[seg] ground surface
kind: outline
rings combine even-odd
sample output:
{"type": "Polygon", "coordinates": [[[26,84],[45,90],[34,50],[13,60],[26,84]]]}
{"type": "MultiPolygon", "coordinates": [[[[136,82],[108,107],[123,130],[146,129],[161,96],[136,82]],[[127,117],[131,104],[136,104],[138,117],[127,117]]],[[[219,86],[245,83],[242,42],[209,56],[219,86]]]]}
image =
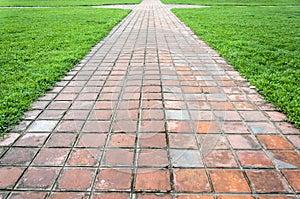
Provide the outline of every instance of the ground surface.
{"type": "Polygon", "coordinates": [[[155,0],[145,0],[103,41],[94,48],[89,55],[49,92],[33,105],[34,110],[26,113],[26,117],[0,144],[0,194],[4,198],[110,198],[240,198],[296,198],[299,192],[300,160],[299,150],[300,146],[299,131],[289,124],[282,121],[287,117],[276,111],[258,95],[256,91],[213,50],[196,36],[172,14],[168,7],[155,0]]]}
{"type": "Polygon", "coordinates": [[[289,116],[289,121],[295,123],[300,129],[300,51],[299,47],[300,29],[299,23],[300,19],[299,11],[299,7],[295,6],[274,6],[270,7],[258,6],[245,6],[241,7],[233,6],[213,6],[208,9],[174,9],[173,12],[202,39],[218,52],[244,76],[270,102],[274,104],[289,116]]]}

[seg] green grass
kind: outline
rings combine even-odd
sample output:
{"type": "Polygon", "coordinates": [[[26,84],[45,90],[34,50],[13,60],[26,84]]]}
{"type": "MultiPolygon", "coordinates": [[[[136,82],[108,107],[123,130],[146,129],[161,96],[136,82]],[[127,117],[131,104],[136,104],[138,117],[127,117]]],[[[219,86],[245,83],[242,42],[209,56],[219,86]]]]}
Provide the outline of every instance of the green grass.
{"type": "Polygon", "coordinates": [[[225,6],[240,5],[247,5],[251,6],[258,5],[269,5],[267,6],[274,5],[300,5],[300,1],[298,0],[162,0],[163,3],[168,4],[185,4],[204,5],[216,5],[220,6],[221,5],[225,6]]]}
{"type": "Polygon", "coordinates": [[[281,110],[289,115],[289,121],[293,122],[300,128],[300,54],[299,50],[300,44],[300,10],[296,7],[212,7],[203,9],[174,9],[175,14],[197,34],[201,38],[220,53],[226,59],[244,76],[254,85],[256,86],[260,93],[264,95],[267,100],[274,103],[281,110]]]}
{"type": "Polygon", "coordinates": [[[0,6],[50,6],[54,7],[61,6],[91,6],[102,5],[121,4],[134,4],[139,3],[142,1],[140,0],[0,0],[0,6]]]}
{"type": "Polygon", "coordinates": [[[88,53],[92,46],[99,42],[100,39],[107,35],[112,28],[123,18],[130,12],[128,10],[106,9],[81,8],[33,9],[15,9],[0,9],[0,94],[0,135],[6,132],[22,118],[24,111],[28,110],[32,102],[44,94],[46,90],[50,88],[77,63],[88,53]]]}

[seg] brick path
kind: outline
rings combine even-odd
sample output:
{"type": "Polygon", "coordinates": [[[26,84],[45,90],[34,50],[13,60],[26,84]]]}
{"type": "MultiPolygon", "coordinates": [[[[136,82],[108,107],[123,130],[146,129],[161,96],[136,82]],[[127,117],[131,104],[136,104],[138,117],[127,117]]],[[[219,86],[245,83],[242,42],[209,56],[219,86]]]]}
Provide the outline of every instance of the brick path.
{"type": "Polygon", "coordinates": [[[297,198],[296,193],[300,193],[300,163],[298,130],[289,124],[284,122],[285,116],[277,112],[258,95],[255,90],[214,51],[198,38],[171,13],[168,7],[155,0],[146,0],[141,4],[136,6],[131,14],[103,41],[51,91],[33,105],[34,110],[26,113],[26,117],[0,144],[0,198],[92,198],[117,199],[130,198],[135,199],[158,198],[162,199],[205,198],[250,198],[297,198]]]}

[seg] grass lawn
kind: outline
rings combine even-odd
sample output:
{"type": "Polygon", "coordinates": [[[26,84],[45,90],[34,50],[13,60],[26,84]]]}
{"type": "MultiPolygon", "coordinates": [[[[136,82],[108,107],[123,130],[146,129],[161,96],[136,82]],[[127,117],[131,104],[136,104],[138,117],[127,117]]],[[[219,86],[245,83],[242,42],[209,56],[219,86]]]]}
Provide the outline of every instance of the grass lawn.
{"type": "Polygon", "coordinates": [[[185,4],[204,5],[224,5],[228,6],[237,5],[247,5],[251,6],[258,5],[300,5],[300,1],[298,0],[162,0],[163,3],[168,4],[185,4]]]}
{"type": "Polygon", "coordinates": [[[50,88],[65,74],[88,53],[92,46],[99,42],[117,23],[129,13],[129,10],[106,9],[80,8],[34,9],[15,9],[0,9],[0,77],[0,135],[6,132],[22,118],[24,111],[28,110],[32,102],[45,93],[46,90],[50,88]]]}
{"type": "Polygon", "coordinates": [[[200,37],[221,54],[225,58],[244,76],[254,85],[256,86],[260,93],[264,95],[267,100],[274,103],[281,110],[289,115],[289,121],[293,122],[300,128],[300,22],[300,12],[299,7],[278,7],[254,7],[256,6],[242,7],[218,6],[204,9],[173,9],[174,13],[200,37]]]}
{"type": "Polygon", "coordinates": [[[52,7],[59,6],[89,6],[102,5],[121,4],[134,4],[139,3],[142,1],[140,0],[0,0],[0,6],[54,6],[52,7]]]}

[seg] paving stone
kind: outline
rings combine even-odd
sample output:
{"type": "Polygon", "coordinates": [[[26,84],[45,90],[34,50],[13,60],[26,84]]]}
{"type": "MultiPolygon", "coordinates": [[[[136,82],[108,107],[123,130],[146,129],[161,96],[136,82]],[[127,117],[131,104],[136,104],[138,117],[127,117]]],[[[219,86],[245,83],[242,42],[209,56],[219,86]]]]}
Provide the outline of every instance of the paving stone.
{"type": "Polygon", "coordinates": [[[93,198],[96,199],[128,199],[130,198],[128,193],[97,193],[95,194],[94,194],[93,198]]]}
{"type": "Polygon", "coordinates": [[[25,173],[21,179],[19,184],[18,187],[21,188],[34,188],[32,189],[40,188],[44,190],[47,189],[51,189],[58,175],[59,169],[57,168],[50,168],[30,167],[25,173]]]}
{"type": "Polygon", "coordinates": [[[100,156],[101,158],[102,151],[101,151],[97,149],[74,149],[71,153],[67,163],[68,166],[97,166],[98,163],[99,165],[100,156]]]}
{"type": "Polygon", "coordinates": [[[0,187],[1,189],[5,189],[12,188],[15,184],[23,172],[24,170],[23,168],[15,167],[1,167],[0,170],[0,187]]]}
{"type": "Polygon", "coordinates": [[[257,149],[261,148],[258,142],[254,136],[250,135],[229,135],[227,136],[229,143],[230,141],[231,146],[235,149],[257,149]]]}
{"type": "Polygon", "coordinates": [[[167,121],[167,126],[168,132],[175,133],[192,133],[193,131],[191,124],[189,121],[176,121],[170,120],[172,121],[167,121]]]}
{"type": "Polygon", "coordinates": [[[290,190],[288,186],[280,175],[274,170],[255,170],[253,171],[246,171],[248,178],[249,176],[250,181],[256,192],[261,193],[283,193],[290,192],[290,190]]]}
{"type": "Polygon", "coordinates": [[[49,135],[48,133],[28,133],[24,135],[13,145],[16,146],[30,146],[35,147],[43,145],[43,144],[49,135]]]}
{"type": "Polygon", "coordinates": [[[20,134],[18,133],[8,133],[4,135],[3,140],[0,140],[0,146],[10,146],[12,144],[19,138],[20,134]]]}
{"type": "Polygon", "coordinates": [[[104,147],[105,142],[107,138],[107,134],[91,133],[84,133],[83,135],[82,133],[79,139],[79,140],[75,146],[78,147],[86,147],[84,148],[93,147],[104,147]]]}
{"type": "Polygon", "coordinates": [[[104,156],[102,161],[102,165],[117,166],[131,166],[133,163],[134,152],[133,150],[125,149],[110,149],[104,152],[104,156]]]}
{"type": "Polygon", "coordinates": [[[91,49],[90,53],[65,76],[54,88],[32,105],[33,110],[26,113],[26,118],[0,141],[0,198],[64,198],[145,199],[149,198],[178,199],[194,198],[211,199],[236,199],[265,198],[292,199],[299,195],[299,131],[293,125],[283,121],[286,117],[263,99],[254,88],[216,52],[201,40],[172,13],[170,8],[190,8],[195,6],[177,5],[163,5],[159,0],[144,0],[141,4],[109,6],[115,8],[133,9],[131,13],[115,27],[108,37],[91,49]]]}
{"type": "Polygon", "coordinates": [[[36,153],[38,149],[34,148],[11,148],[0,160],[0,164],[17,165],[29,165],[36,153]]]}
{"type": "Polygon", "coordinates": [[[51,132],[55,127],[57,125],[58,121],[38,120],[34,122],[30,125],[30,126],[28,130],[30,132],[51,132]]]}
{"type": "Polygon", "coordinates": [[[300,192],[300,177],[299,179],[300,174],[300,170],[286,170],[282,171],[284,175],[294,190],[298,193],[300,192]]]}
{"type": "Polygon", "coordinates": [[[284,150],[293,149],[293,148],[282,136],[272,135],[258,135],[257,137],[259,141],[263,144],[266,149],[273,150],[284,150]]]}
{"type": "Polygon", "coordinates": [[[185,110],[166,110],[166,118],[170,120],[188,120],[190,119],[187,111],[185,110]]]}
{"type": "Polygon", "coordinates": [[[297,152],[293,151],[271,151],[273,152],[269,152],[270,156],[274,159],[274,163],[280,168],[299,168],[300,166],[300,156],[297,152]]]}
{"type": "Polygon", "coordinates": [[[64,170],[58,182],[58,186],[57,187],[58,189],[69,190],[79,190],[86,191],[90,190],[95,172],[94,169],[84,168],[68,168],[64,170]]]}
{"type": "Polygon", "coordinates": [[[12,196],[11,194],[10,198],[15,199],[27,199],[40,198],[44,198],[46,197],[48,193],[46,192],[40,192],[26,191],[28,192],[24,192],[18,193],[20,192],[12,193],[12,196]]]}
{"type": "Polygon", "coordinates": [[[135,189],[138,190],[157,190],[166,191],[171,190],[170,181],[170,175],[168,170],[150,169],[140,169],[137,171],[135,189]]]}
{"type": "Polygon", "coordinates": [[[75,141],[77,135],[73,133],[54,133],[56,134],[52,134],[52,135],[46,143],[45,146],[50,147],[71,147],[75,141]]]}
{"type": "Polygon", "coordinates": [[[80,193],[70,192],[55,192],[51,194],[50,199],[72,199],[77,198],[84,199],[88,199],[88,194],[86,193],[82,193],[78,192],[80,193]]]}
{"type": "Polygon", "coordinates": [[[204,169],[175,169],[174,172],[174,182],[175,190],[179,192],[209,192],[212,190],[211,189],[206,173],[204,169]]]}
{"type": "Polygon", "coordinates": [[[208,173],[210,173],[210,175],[215,192],[219,193],[220,192],[227,192],[236,193],[234,192],[243,193],[247,193],[251,192],[250,188],[242,172],[238,170],[212,170],[208,173]]]}
{"type": "Polygon", "coordinates": [[[138,166],[147,166],[156,167],[154,166],[163,167],[168,166],[169,162],[168,161],[168,157],[167,152],[166,150],[156,149],[142,149],[139,154],[138,161],[138,166]]]}
{"type": "Polygon", "coordinates": [[[169,137],[169,144],[170,148],[176,148],[193,149],[198,149],[198,145],[197,144],[195,135],[185,134],[170,134],[169,137]]]}
{"type": "Polygon", "coordinates": [[[70,150],[69,149],[59,148],[43,148],[38,154],[33,162],[34,165],[53,166],[62,166],[67,157],[68,154],[70,150]]]}
{"type": "Polygon", "coordinates": [[[192,150],[174,149],[170,149],[170,154],[173,167],[203,167],[203,164],[200,153],[198,150],[192,150]]]}
{"type": "Polygon", "coordinates": [[[97,181],[95,187],[96,190],[129,190],[131,186],[131,182],[132,172],[130,169],[126,169],[115,168],[111,169],[101,169],[97,177],[97,181]]]}
{"type": "Polygon", "coordinates": [[[245,167],[260,168],[258,167],[265,168],[274,167],[274,166],[271,161],[266,155],[263,151],[252,151],[248,150],[250,151],[238,151],[236,152],[238,157],[240,161],[242,166],[245,167]]]}
{"type": "Polygon", "coordinates": [[[238,167],[238,166],[232,153],[230,150],[211,150],[206,153],[204,157],[207,167],[219,167],[224,168],[228,167],[230,168],[234,168],[238,167]]]}
{"type": "Polygon", "coordinates": [[[161,148],[166,147],[166,135],[162,133],[140,133],[139,136],[138,146],[144,148],[152,147],[161,148]]]}

